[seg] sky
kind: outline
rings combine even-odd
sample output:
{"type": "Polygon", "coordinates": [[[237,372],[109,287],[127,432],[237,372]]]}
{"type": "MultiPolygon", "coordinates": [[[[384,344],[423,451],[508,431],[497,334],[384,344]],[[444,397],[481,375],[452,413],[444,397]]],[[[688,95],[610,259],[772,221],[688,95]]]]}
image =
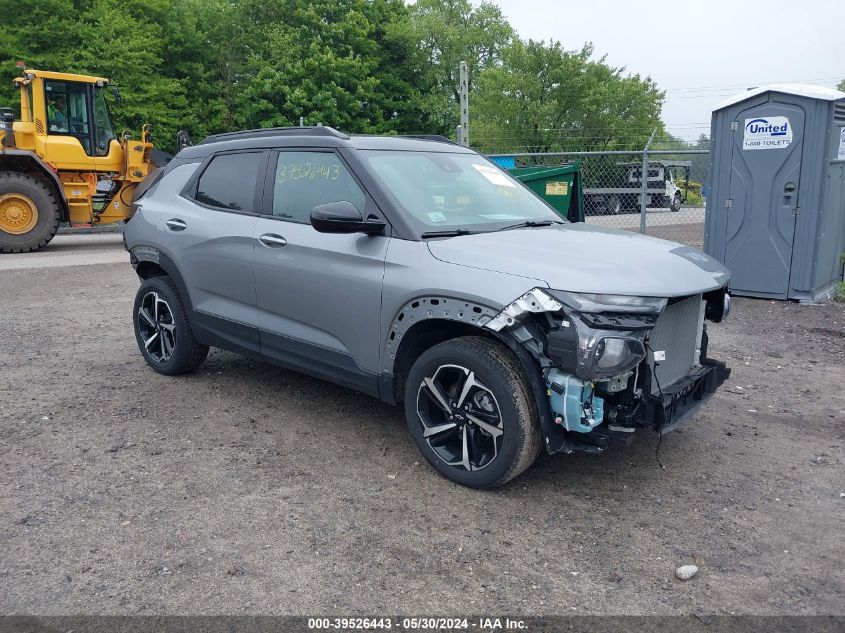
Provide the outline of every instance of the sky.
{"type": "Polygon", "coordinates": [[[586,42],[593,42],[597,56],[606,55],[609,64],[652,77],[666,94],[662,117],[670,133],[688,140],[696,140],[700,133],[708,133],[712,109],[725,98],[749,88],[771,83],[802,83],[835,88],[838,81],[845,78],[845,15],[842,11],[843,0],[693,0],[641,0],[637,2],[597,0],[493,0],[523,39],[560,40],[566,49],[578,49],[586,42]]]}

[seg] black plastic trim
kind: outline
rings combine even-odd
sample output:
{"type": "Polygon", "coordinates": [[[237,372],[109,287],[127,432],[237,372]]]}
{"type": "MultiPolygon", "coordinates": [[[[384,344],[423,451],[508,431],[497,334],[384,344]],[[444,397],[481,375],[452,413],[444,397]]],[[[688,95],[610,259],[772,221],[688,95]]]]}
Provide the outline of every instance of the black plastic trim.
{"type": "Polygon", "coordinates": [[[157,252],[157,261],[152,262],[159,266],[166,274],[172,278],[189,313],[193,311],[191,299],[185,283],[183,277],[178,268],[171,258],[155,246],[144,244],[140,245],[135,245],[130,252],[130,262],[135,269],[140,261],[153,261],[152,259],[136,257],[134,254],[138,249],[150,249],[157,252]]]}
{"type": "Polygon", "coordinates": [[[351,355],[291,337],[262,330],[260,334],[262,356],[270,363],[303,373],[359,391],[371,396],[379,397],[379,376],[375,373],[367,371],[359,367],[351,355]]]}
{"type": "MultiPolygon", "coordinates": [[[[662,395],[644,395],[639,425],[662,432],[667,432],[673,430],[696,410],[729,378],[731,371],[723,362],[704,358],[702,365],[683,378],[668,386],[662,386],[662,395]]],[[[650,380],[646,385],[650,390],[650,380]]]]}
{"type": "Polygon", "coordinates": [[[206,345],[216,347],[255,358],[261,358],[259,330],[255,327],[199,311],[191,311],[191,323],[194,335],[198,341],[206,345]]]}
{"type": "Polygon", "coordinates": [[[227,132],[209,136],[197,145],[203,145],[228,140],[288,136],[328,136],[343,140],[350,140],[348,135],[329,126],[321,126],[315,126],[285,127],[265,128],[241,131],[227,132]]]}

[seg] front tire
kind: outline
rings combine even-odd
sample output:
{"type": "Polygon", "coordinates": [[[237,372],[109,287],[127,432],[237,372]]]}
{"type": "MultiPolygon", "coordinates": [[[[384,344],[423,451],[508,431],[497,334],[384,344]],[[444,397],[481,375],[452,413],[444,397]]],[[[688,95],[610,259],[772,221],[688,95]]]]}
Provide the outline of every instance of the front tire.
{"type": "Polygon", "coordinates": [[[671,212],[678,212],[681,208],[682,203],[682,199],[680,193],[676,192],[673,197],[670,207],[671,212]]]}
{"type": "Polygon", "coordinates": [[[606,205],[607,213],[611,215],[619,215],[622,210],[622,204],[621,199],[617,196],[612,196],[607,199],[606,205]]]}
{"type": "Polygon", "coordinates": [[[60,216],[59,203],[52,191],[41,180],[19,172],[0,173],[0,253],[22,253],[38,250],[50,242],[57,232],[60,216]]]}
{"type": "Polygon", "coordinates": [[[153,370],[164,375],[175,375],[193,371],[201,365],[208,353],[208,346],[200,344],[194,337],[187,312],[176,285],[170,277],[152,277],[143,281],[136,295],[133,312],[133,323],[137,344],[144,358],[153,370]]]}
{"type": "Polygon", "coordinates": [[[501,486],[527,469],[539,455],[542,441],[538,414],[521,365],[514,355],[503,345],[483,337],[462,337],[435,345],[420,356],[411,368],[405,388],[405,413],[411,436],[419,451],[440,474],[459,484],[474,488],[490,488],[501,486]]]}

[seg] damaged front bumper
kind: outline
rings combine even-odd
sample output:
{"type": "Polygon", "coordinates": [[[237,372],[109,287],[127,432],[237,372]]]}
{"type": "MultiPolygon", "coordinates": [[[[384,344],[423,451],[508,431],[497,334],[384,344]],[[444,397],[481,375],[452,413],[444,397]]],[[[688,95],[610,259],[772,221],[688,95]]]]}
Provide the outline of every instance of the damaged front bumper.
{"type": "Polygon", "coordinates": [[[730,311],[726,288],[714,292],[664,300],[662,305],[647,297],[634,306],[636,298],[595,295],[582,295],[574,299],[557,292],[552,301],[541,301],[545,292],[538,289],[520,298],[494,319],[488,327],[509,339],[520,357],[531,357],[536,364],[528,372],[541,384],[533,385],[540,410],[540,420],[548,453],[601,452],[612,443],[630,444],[637,429],[650,429],[661,433],[670,431],[692,415],[731,374],[724,363],[707,357],[708,339],[704,320],[719,321],[730,311]],[[623,309],[605,309],[610,300],[624,300],[629,304],[623,309]],[[600,298],[605,302],[597,309],[582,304],[600,298]]]}
{"type": "Polygon", "coordinates": [[[654,395],[644,394],[629,406],[622,403],[610,406],[614,416],[587,433],[577,433],[569,432],[559,426],[547,436],[547,448],[550,453],[564,453],[583,452],[596,454],[602,452],[612,444],[630,445],[634,438],[635,430],[648,429],[663,433],[673,430],[696,413],[700,408],[730,376],[731,370],[723,362],[707,359],[688,375],[654,395]]]}
{"type": "Polygon", "coordinates": [[[642,420],[637,420],[637,426],[652,428],[657,431],[666,432],[673,430],[683,421],[688,418],[729,378],[731,371],[723,362],[706,359],[703,364],[683,379],[665,388],[656,396],[645,396],[642,401],[645,409],[642,415],[642,420]]]}

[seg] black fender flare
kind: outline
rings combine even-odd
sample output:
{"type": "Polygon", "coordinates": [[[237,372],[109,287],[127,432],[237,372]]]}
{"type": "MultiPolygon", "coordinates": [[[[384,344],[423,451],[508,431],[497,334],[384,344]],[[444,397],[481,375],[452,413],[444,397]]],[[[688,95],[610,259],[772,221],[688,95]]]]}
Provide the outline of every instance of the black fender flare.
{"type": "Polygon", "coordinates": [[[394,392],[394,384],[397,378],[394,371],[396,356],[404,336],[415,324],[428,319],[447,320],[478,328],[480,334],[491,337],[501,342],[514,353],[526,374],[537,408],[546,448],[549,453],[566,452],[566,433],[560,425],[555,424],[549,401],[548,392],[540,365],[524,345],[506,330],[494,331],[483,326],[499,313],[498,309],[469,300],[443,295],[417,297],[405,303],[395,314],[382,349],[381,393],[384,400],[390,401],[394,392]]]}
{"type": "Polygon", "coordinates": [[[193,305],[183,277],[177,266],[170,257],[159,249],[154,247],[143,245],[136,245],[129,250],[130,256],[130,260],[137,273],[139,265],[143,262],[148,262],[156,266],[173,279],[188,310],[189,314],[193,315],[193,305]]]}

